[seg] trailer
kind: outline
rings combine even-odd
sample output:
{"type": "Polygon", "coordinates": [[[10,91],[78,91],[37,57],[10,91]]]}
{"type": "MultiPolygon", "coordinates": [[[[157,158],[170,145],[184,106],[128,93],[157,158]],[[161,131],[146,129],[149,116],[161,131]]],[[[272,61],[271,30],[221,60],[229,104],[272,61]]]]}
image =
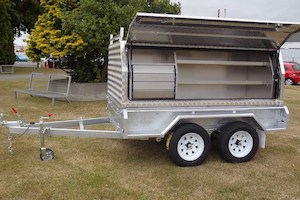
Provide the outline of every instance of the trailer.
{"type": "Polygon", "coordinates": [[[129,27],[126,39],[123,41],[124,29],[120,28],[120,35],[110,37],[108,68],[108,87],[107,104],[109,116],[105,118],[84,119],[48,122],[43,121],[49,117],[42,117],[39,123],[26,124],[23,120],[11,121],[4,121],[1,114],[1,124],[8,128],[9,150],[12,150],[12,134],[39,134],[41,143],[41,160],[54,159],[53,151],[45,147],[44,139],[46,135],[63,136],[76,136],[119,139],[147,139],[154,138],[158,141],[164,140],[171,159],[179,166],[194,166],[202,164],[209,154],[211,147],[211,138],[216,136],[218,140],[218,148],[221,156],[225,161],[237,163],[250,161],[254,156],[259,147],[265,148],[266,132],[286,130],[288,126],[289,111],[282,101],[285,74],[280,49],[281,45],[294,33],[300,31],[300,24],[294,23],[214,18],[203,18],[163,14],[137,13],[129,27]],[[109,123],[115,128],[111,131],[86,129],[86,125],[109,123]],[[76,126],[80,128],[70,128],[76,126]]]}

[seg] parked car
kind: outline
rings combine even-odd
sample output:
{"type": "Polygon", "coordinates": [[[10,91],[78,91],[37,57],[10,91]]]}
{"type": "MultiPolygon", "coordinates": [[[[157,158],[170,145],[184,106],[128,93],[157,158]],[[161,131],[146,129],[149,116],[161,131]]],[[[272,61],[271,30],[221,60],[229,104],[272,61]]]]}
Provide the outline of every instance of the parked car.
{"type": "Polygon", "coordinates": [[[29,59],[24,52],[16,52],[16,61],[24,62],[28,62],[29,60],[29,59]]]}
{"type": "Polygon", "coordinates": [[[294,85],[299,83],[300,81],[300,65],[298,63],[294,62],[284,62],[285,74],[285,84],[288,85],[294,85]]]}
{"type": "Polygon", "coordinates": [[[67,60],[65,57],[55,58],[57,57],[43,57],[45,58],[41,58],[41,62],[42,62],[44,67],[52,68],[65,69],[68,61],[67,60]]]}

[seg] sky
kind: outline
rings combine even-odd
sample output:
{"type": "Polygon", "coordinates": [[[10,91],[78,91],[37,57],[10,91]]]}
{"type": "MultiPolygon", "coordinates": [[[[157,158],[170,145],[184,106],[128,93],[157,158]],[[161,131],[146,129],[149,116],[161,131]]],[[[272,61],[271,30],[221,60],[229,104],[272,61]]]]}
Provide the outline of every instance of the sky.
{"type": "MultiPolygon", "coordinates": [[[[218,9],[220,9],[220,17],[224,17],[224,9],[226,9],[226,17],[229,18],[250,19],[261,20],[279,21],[298,22],[300,23],[300,0],[170,0],[173,2],[180,2],[182,6],[182,15],[193,16],[213,17],[217,17],[218,9]]],[[[16,38],[15,43],[17,45],[27,45],[22,41],[26,36],[25,34],[20,38],[16,38]]]]}
{"type": "Polygon", "coordinates": [[[277,21],[300,22],[300,0],[170,0],[173,2],[180,2],[182,7],[182,15],[192,16],[217,17],[218,9],[222,10],[221,11],[220,17],[224,17],[224,9],[226,9],[226,18],[252,19],[259,20],[277,21]]]}
{"type": "Polygon", "coordinates": [[[20,46],[24,46],[27,44],[22,40],[25,39],[28,37],[28,34],[23,34],[21,37],[15,38],[14,43],[15,45],[20,46]]]}

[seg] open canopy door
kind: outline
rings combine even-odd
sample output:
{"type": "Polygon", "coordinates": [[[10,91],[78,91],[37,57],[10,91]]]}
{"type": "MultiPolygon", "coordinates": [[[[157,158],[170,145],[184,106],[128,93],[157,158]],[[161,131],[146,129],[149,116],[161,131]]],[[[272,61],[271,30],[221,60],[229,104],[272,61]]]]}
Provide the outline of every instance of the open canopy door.
{"type": "Polygon", "coordinates": [[[249,50],[268,51],[274,51],[280,48],[283,43],[294,33],[300,31],[300,23],[277,22],[261,21],[239,20],[216,18],[206,18],[190,17],[177,15],[159,14],[137,13],[129,28],[127,39],[127,44],[132,46],[157,47],[171,47],[190,48],[213,49],[249,50]]]}

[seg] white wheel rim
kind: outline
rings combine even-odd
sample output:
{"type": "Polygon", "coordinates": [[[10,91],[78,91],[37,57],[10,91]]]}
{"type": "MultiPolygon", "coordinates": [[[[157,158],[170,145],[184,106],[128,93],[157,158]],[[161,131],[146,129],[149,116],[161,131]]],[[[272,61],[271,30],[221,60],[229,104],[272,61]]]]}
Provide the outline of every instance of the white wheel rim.
{"type": "Polygon", "coordinates": [[[253,147],[253,139],[251,135],[248,132],[244,131],[238,131],[231,136],[228,143],[228,148],[230,152],[233,156],[237,158],[241,158],[247,156],[251,151],[253,147]]]}
{"type": "Polygon", "coordinates": [[[187,161],[193,161],[197,159],[201,156],[204,151],[204,141],[200,135],[196,133],[192,132],[191,132],[182,136],[179,140],[177,145],[177,149],[179,156],[183,159],[187,161]]]}
{"type": "Polygon", "coordinates": [[[286,85],[292,85],[293,83],[291,79],[286,79],[288,80],[285,80],[286,85]]]}

